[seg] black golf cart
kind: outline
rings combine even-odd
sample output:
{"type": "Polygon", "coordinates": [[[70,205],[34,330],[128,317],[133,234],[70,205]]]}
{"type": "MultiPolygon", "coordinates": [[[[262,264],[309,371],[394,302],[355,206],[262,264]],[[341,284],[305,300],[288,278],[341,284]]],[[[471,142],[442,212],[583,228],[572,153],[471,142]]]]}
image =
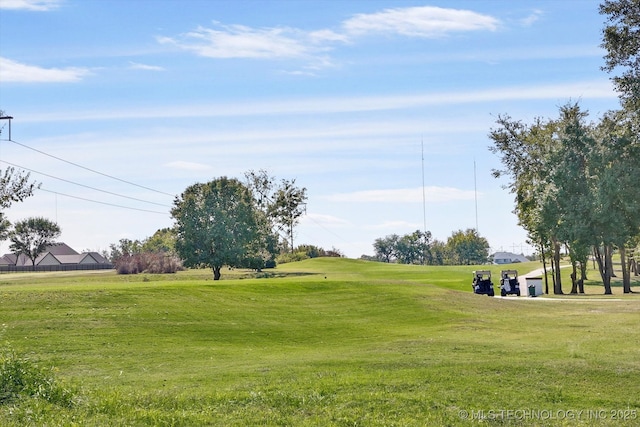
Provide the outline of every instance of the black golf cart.
{"type": "Polygon", "coordinates": [[[478,270],[473,272],[474,276],[472,284],[473,290],[475,294],[484,294],[493,297],[494,295],[494,289],[493,284],[491,280],[491,272],[487,270],[478,270]]]}

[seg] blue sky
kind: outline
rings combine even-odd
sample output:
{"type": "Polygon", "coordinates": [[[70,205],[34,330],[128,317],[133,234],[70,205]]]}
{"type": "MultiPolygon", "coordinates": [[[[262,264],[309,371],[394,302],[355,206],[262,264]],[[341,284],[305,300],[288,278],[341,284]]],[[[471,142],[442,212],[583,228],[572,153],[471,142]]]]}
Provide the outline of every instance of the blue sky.
{"type": "Polygon", "coordinates": [[[513,211],[513,197],[490,172],[501,165],[489,150],[488,133],[501,113],[530,123],[535,117],[555,117],[559,106],[571,100],[590,111],[593,119],[619,104],[607,74],[601,70],[604,52],[599,46],[604,19],[598,13],[598,0],[355,1],[93,0],[0,0],[0,108],[12,117],[10,143],[6,121],[0,139],[0,169],[12,164],[33,170],[32,177],[42,182],[42,189],[24,203],[14,204],[6,214],[13,221],[37,215],[57,221],[62,229],[61,240],[79,250],[101,250],[123,238],[142,239],[173,223],[169,213],[174,197],[190,185],[223,176],[243,178],[245,171],[263,169],[280,179],[293,179],[308,190],[307,213],[297,230],[295,242],[337,248],[351,258],[372,253],[375,238],[408,233],[425,227],[443,242],[456,230],[477,227],[495,250],[530,251],[513,211]]]}

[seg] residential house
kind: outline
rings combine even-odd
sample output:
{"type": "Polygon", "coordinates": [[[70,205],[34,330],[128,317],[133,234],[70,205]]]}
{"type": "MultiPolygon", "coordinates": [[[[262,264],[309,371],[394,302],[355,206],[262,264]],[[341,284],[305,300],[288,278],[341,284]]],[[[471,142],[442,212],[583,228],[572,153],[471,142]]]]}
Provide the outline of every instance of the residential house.
{"type": "Polygon", "coordinates": [[[493,256],[493,264],[507,264],[523,262],[528,262],[529,260],[523,255],[519,255],[514,253],[508,252],[496,252],[493,256]]]}
{"type": "MultiPolygon", "coordinates": [[[[97,252],[93,252],[79,253],[64,243],[54,243],[46,248],[44,252],[36,259],[35,264],[36,270],[41,271],[74,270],[108,269],[113,268],[112,264],[105,258],[97,252]]],[[[18,256],[12,253],[0,256],[0,270],[22,271],[32,269],[34,266],[31,259],[22,254],[18,256]]]]}

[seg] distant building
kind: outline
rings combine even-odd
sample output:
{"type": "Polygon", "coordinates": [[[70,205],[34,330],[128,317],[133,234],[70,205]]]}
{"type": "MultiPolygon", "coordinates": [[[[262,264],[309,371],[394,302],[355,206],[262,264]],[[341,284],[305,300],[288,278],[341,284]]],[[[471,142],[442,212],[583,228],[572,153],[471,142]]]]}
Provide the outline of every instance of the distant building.
{"type": "MultiPolygon", "coordinates": [[[[114,267],[106,258],[96,252],[79,253],[64,243],[56,243],[47,247],[43,253],[35,260],[35,271],[78,270],[109,269],[114,267]]],[[[0,257],[0,270],[5,271],[29,271],[34,269],[34,265],[30,259],[23,254],[16,256],[13,252],[0,257]]]]}
{"type": "Polygon", "coordinates": [[[493,264],[506,264],[524,262],[530,261],[523,255],[519,255],[514,253],[508,252],[496,252],[493,256],[493,264]]]}

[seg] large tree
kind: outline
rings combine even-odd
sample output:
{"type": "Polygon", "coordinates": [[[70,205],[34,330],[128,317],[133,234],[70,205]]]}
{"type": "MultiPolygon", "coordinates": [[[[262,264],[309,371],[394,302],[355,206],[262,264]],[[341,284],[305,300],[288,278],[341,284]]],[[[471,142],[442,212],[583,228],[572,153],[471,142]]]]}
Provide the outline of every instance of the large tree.
{"type": "Polygon", "coordinates": [[[376,239],[373,245],[375,253],[375,259],[385,262],[397,262],[403,264],[433,264],[434,258],[431,249],[431,232],[427,231],[416,230],[414,232],[400,236],[396,234],[392,234],[385,237],[376,239]]]}
{"type": "MultiPolygon", "coordinates": [[[[618,233],[615,244],[619,248],[623,270],[623,288],[625,293],[630,292],[630,272],[627,265],[625,246],[635,247],[636,240],[639,234],[637,221],[628,221],[639,216],[637,208],[639,201],[637,186],[638,179],[638,152],[640,143],[640,4],[637,0],[605,0],[600,7],[600,12],[608,18],[602,33],[603,39],[602,47],[606,49],[604,70],[610,73],[619,72],[611,78],[620,94],[623,111],[609,114],[603,124],[606,129],[606,133],[603,138],[608,143],[603,158],[610,157],[612,152],[616,157],[615,163],[618,167],[614,169],[605,168],[603,176],[612,182],[604,184],[612,188],[619,194],[614,203],[618,214],[616,219],[617,229],[626,229],[627,233],[618,233]],[[614,115],[618,117],[612,121],[607,120],[614,115]],[[626,212],[625,218],[620,218],[619,214],[626,212]],[[613,129],[610,123],[615,123],[613,129]]],[[[602,245],[596,253],[605,285],[612,271],[611,263],[607,258],[611,257],[612,248],[602,245]]]]}
{"type": "Polygon", "coordinates": [[[307,199],[306,188],[295,186],[295,179],[291,180],[286,180],[282,179],[280,187],[276,191],[274,195],[273,202],[270,206],[268,212],[269,216],[273,219],[279,231],[285,232],[292,251],[294,247],[294,229],[299,223],[301,218],[306,212],[306,201],[307,199]]]}
{"type": "Polygon", "coordinates": [[[375,257],[378,260],[389,263],[393,260],[395,260],[397,255],[396,254],[398,243],[401,237],[396,234],[392,234],[387,236],[383,238],[379,238],[375,239],[373,246],[374,247],[375,257]]]}
{"type": "Polygon", "coordinates": [[[282,179],[278,185],[275,178],[262,169],[258,171],[251,170],[245,173],[247,185],[251,192],[258,208],[265,213],[274,231],[279,234],[284,234],[285,246],[289,246],[290,250],[294,252],[294,229],[299,223],[300,219],[306,212],[307,188],[295,186],[295,179],[291,180],[282,179]]]}
{"type": "MultiPolygon", "coordinates": [[[[532,125],[513,119],[507,115],[500,115],[497,120],[498,127],[490,130],[489,137],[494,143],[488,149],[500,157],[503,168],[492,170],[495,178],[509,177],[509,182],[506,186],[514,196],[515,207],[514,212],[518,217],[520,225],[527,231],[531,243],[539,248],[543,261],[544,274],[547,291],[548,287],[546,269],[546,255],[553,253],[555,259],[559,256],[559,246],[555,237],[555,216],[548,208],[553,207],[553,203],[546,203],[554,189],[548,185],[548,163],[556,127],[555,121],[536,118],[532,125]]],[[[561,293],[561,285],[554,280],[554,293],[561,293]]]]}
{"type": "Polygon", "coordinates": [[[171,213],[176,222],[176,250],[187,266],[204,266],[212,268],[215,280],[220,280],[222,266],[260,268],[265,264],[265,257],[273,246],[273,239],[264,215],[256,206],[250,190],[238,180],[222,177],[207,183],[198,183],[187,188],[175,201],[171,213]]]}
{"type": "Polygon", "coordinates": [[[475,229],[468,229],[465,231],[460,230],[453,232],[446,242],[447,252],[451,258],[452,264],[459,265],[464,265],[483,264],[487,262],[489,254],[489,242],[483,237],[481,237],[475,229]]]}
{"type": "Polygon", "coordinates": [[[431,234],[429,231],[425,232],[418,230],[403,236],[397,241],[395,253],[399,262],[405,264],[418,264],[423,265],[431,263],[431,257],[430,246],[431,234]]]}
{"type": "Polygon", "coordinates": [[[600,13],[607,16],[607,22],[603,30],[603,42],[601,46],[606,50],[604,71],[611,72],[617,69],[621,69],[622,73],[612,78],[613,82],[620,93],[625,107],[636,112],[640,110],[640,2],[636,0],[605,0],[600,6],[600,13]]]}
{"type": "Polygon", "coordinates": [[[594,147],[591,161],[592,167],[590,174],[597,177],[593,190],[592,228],[595,236],[595,252],[606,293],[611,293],[610,281],[613,274],[612,259],[613,248],[618,248],[623,266],[623,288],[625,293],[630,292],[630,278],[627,273],[625,246],[634,246],[635,240],[640,233],[640,195],[637,188],[640,177],[640,143],[637,133],[634,129],[634,114],[623,111],[607,113],[597,128],[597,143],[594,147]]]}
{"type": "Polygon", "coordinates": [[[23,255],[30,259],[34,268],[36,259],[45,251],[47,247],[54,243],[61,232],[60,227],[54,222],[42,217],[36,217],[23,220],[16,223],[10,235],[11,242],[10,247],[11,251],[18,256],[23,255]]]}
{"type": "MultiPolygon", "coordinates": [[[[586,122],[588,114],[576,104],[569,103],[561,107],[559,117],[553,120],[539,121],[530,126],[501,118],[500,128],[491,132],[490,136],[494,143],[493,151],[501,155],[505,169],[496,172],[495,176],[508,175],[512,178],[509,186],[516,195],[516,213],[531,237],[540,239],[541,254],[545,254],[548,247],[553,251],[554,279],[554,294],[562,293],[560,274],[560,247],[567,247],[574,267],[572,292],[577,292],[580,283],[577,279],[577,264],[581,267],[581,281],[585,279],[585,266],[589,248],[593,248],[606,294],[611,294],[612,256],[615,247],[620,251],[625,272],[625,246],[640,233],[640,198],[637,191],[637,184],[640,180],[640,146],[636,130],[637,116],[627,110],[608,113],[596,124],[586,122]]],[[[625,273],[625,293],[630,291],[629,275],[625,273]]]]}
{"type": "Polygon", "coordinates": [[[145,240],[142,245],[143,252],[175,254],[175,240],[176,242],[175,231],[171,228],[164,228],[158,230],[150,237],[145,240]]]}
{"type": "MultiPolygon", "coordinates": [[[[592,222],[589,214],[592,210],[593,196],[592,198],[593,182],[597,178],[592,176],[590,168],[590,155],[596,143],[593,134],[593,126],[585,121],[589,113],[584,111],[575,103],[568,103],[561,107],[559,117],[556,121],[556,131],[547,169],[549,187],[554,189],[554,194],[546,209],[553,212],[555,216],[554,233],[558,244],[563,245],[567,248],[573,266],[572,283],[572,293],[576,293],[578,289],[577,266],[581,265],[582,281],[586,279],[584,266],[586,262],[592,238],[592,222]]],[[[554,269],[556,283],[561,283],[560,274],[560,253],[554,255],[554,269]]],[[[561,292],[561,286],[557,291],[561,292]]]]}

